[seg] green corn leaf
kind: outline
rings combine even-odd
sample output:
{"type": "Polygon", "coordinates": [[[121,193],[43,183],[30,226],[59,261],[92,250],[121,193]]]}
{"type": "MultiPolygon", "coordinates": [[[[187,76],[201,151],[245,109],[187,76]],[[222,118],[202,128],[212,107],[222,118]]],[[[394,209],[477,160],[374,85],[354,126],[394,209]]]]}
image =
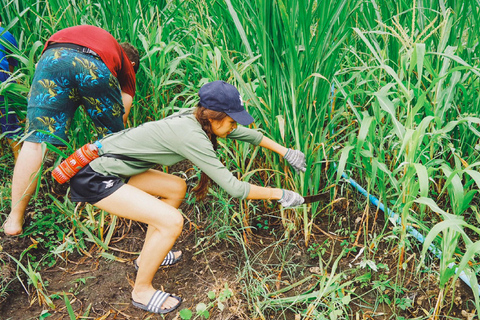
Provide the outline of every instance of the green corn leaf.
{"type": "Polygon", "coordinates": [[[340,179],[344,171],[349,155],[350,151],[355,147],[351,146],[347,146],[342,149],[340,159],[338,165],[337,172],[337,176],[336,181],[338,182],[340,179]]]}
{"type": "Polygon", "coordinates": [[[443,210],[438,207],[438,206],[433,199],[429,198],[422,197],[417,199],[414,201],[420,204],[424,204],[426,205],[433,211],[444,216],[445,217],[450,217],[451,219],[455,219],[454,216],[449,214],[443,210]]]}
{"type": "Polygon", "coordinates": [[[379,103],[381,108],[390,115],[390,118],[393,124],[393,130],[399,139],[403,140],[405,134],[405,130],[404,126],[400,123],[396,117],[396,114],[394,105],[387,95],[389,90],[392,86],[392,84],[389,84],[381,88],[379,92],[375,93],[375,97],[376,97],[379,103]]]}
{"type": "Polygon", "coordinates": [[[416,64],[418,76],[419,81],[417,83],[417,87],[420,87],[422,83],[422,79],[424,67],[424,61],[426,49],[426,47],[424,43],[417,43],[415,47],[416,64]]]}
{"type": "Polygon", "coordinates": [[[464,172],[468,174],[475,182],[478,188],[479,190],[480,188],[480,172],[473,170],[469,169],[465,169],[464,172]]]}
{"type": "Polygon", "coordinates": [[[459,205],[463,204],[464,198],[464,190],[462,182],[459,175],[458,176],[457,171],[452,171],[450,167],[445,163],[441,164],[441,168],[448,180],[445,183],[444,189],[446,188],[451,192],[450,196],[452,201],[455,205],[453,209],[455,210],[458,215],[459,205]]]}
{"type": "Polygon", "coordinates": [[[110,242],[113,235],[118,217],[119,216],[113,215],[112,220],[109,226],[109,230],[106,237],[104,242],[106,246],[108,246],[110,242]]]}
{"type": "Polygon", "coordinates": [[[420,187],[420,193],[421,197],[426,197],[428,196],[429,188],[429,178],[427,170],[425,166],[419,163],[415,163],[412,165],[414,165],[417,175],[420,187]]]}
{"type": "Polygon", "coordinates": [[[465,273],[470,282],[470,287],[472,288],[473,294],[475,298],[475,302],[477,310],[480,310],[480,295],[478,282],[477,275],[470,269],[468,265],[470,261],[474,260],[480,251],[480,241],[467,245],[467,249],[464,254],[458,267],[455,278],[456,280],[460,276],[461,272],[465,273]]]}
{"type": "Polygon", "coordinates": [[[360,130],[358,134],[356,149],[356,152],[359,153],[364,143],[368,133],[370,129],[370,127],[374,119],[374,117],[368,115],[368,113],[364,112],[363,114],[363,118],[360,125],[360,130]]]}

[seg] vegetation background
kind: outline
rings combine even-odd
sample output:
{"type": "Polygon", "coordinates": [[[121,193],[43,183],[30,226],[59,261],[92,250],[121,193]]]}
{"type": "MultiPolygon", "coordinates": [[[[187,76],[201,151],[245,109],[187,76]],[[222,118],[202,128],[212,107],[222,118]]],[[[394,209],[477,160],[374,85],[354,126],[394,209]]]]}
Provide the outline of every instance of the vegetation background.
{"type": "MultiPolygon", "coordinates": [[[[480,310],[478,274],[480,161],[479,70],[480,0],[428,0],[406,1],[350,0],[214,0],[210,1],[114,0],[1,0],[3,24],[19,41],[19,49],[12,49],[20,64],[12,76],[17,82],[0,84],[8,109],[25,118],[27,92],[44,43],[57,30],[84,23],[103,27],[121,41],[129,41],[138,47],[142,56],[134,105],[128,123],[130,127],[165,117],[180,108],[195,106],[198,89],[206,82],[221,79],[238,86],[257,127],[269,137],[307,154],[307,172],[298,175],[275,155],[247,145],[223,140],[219,156],[244,181],[293,189],[304,195],[326,193],[325,201],[291,210],[281,210],[275,203],[231,200],[223,191],[213,187],[208,203],[196,205],[190,197],[186,201],[204,212],[195,224],[209,222],[205,231],[220,241],[233,241],[241,248],[248,248],[253,233],[263,228],[274,240],[272,248],[281,248],[286,238],[307,250],[321,271],[275,291],[269,267],[261,271],[254,266],[250,250],[245,249],[245,267],[238,270],[250,319],[286,316],[285,309],[305,319],[353,319],[376,312],[380,304],[388,304],[388,318],[428,318],[442,316],[454,318],[455,307],[471,320],[480,310]],[[459,276],[472,287],[470,299],[457,306],[455,285],[459,276]],[[423,305],[412,292],[422,287],[422,279],[428,278],[438,290],[425,296],[423,305]],[[355,264],[341,268],[343,255],[354,257],[355,264]],[[330,235],[320,242],[319,225],[330,235]],[[306,288],[296,294],[288,293],[290,286],[306,288]],[[417,288],[411,287],[408,277],[415,279],[417,288]],[[359,188],[367,197],[351,192],[359,188]]],[[[108,245],[121,222],[91,206],[77,208],[66,198],[50,191],[52,163],[46,166],[32,216],[24,233],[44,249],[43,259],[34,261],[27,248],[19,258],[0,251],[0,264],[15,260],[18,279],[25,279],[47,306],[53,302],[41,279],[42,268],[53,266],[67,252],[83,253],[92,244],[100,248],[102,257],[115,258],[108,245]]],[[[53,166],[82,144],[96,139],[98,135],[82,112],[78,112],[71,128],[70,143],[64,151],[47,145],[53,166]]],[[[9,211],[13,157],[4,143],[0,168],[0,223],[9,211]]],[[[6,297],[13,280],[2,279],[0,294],[6,297]]],[[[290,260],[283,256],[276,267],[287,268],[290,260]]]]}

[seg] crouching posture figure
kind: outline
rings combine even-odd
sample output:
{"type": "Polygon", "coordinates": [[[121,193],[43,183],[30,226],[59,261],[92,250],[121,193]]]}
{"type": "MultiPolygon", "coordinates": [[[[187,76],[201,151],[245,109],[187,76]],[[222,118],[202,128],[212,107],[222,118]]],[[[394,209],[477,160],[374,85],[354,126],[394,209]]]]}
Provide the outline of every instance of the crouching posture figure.
{"type": "Polygon", "coordinates": [[[167,313],[176,309],[181,303],[181,298],[155,289],[152,284],[152,280],[160,265],[173,264],[181,258],[181,251],[170,251],[181,232],[183,224],[182,214],[177,210],[185,196],[186,184],[183,179],[151,168],[156,164],[171,165],[187,158],[202,171],[202,177],[195,190],[200,197],[207,192],[209,179],[213,180],[231,195],[241,199],[276,199],[285,207],[297,206],[303,203],[303,197],[293,191],[274,188],[261,187],[237,180],[233,175],[216,157],[217,137],[236,139],[264,147],[280,154],[297,170],[305,170],[305,158],[302,152],[288,149],[265,137],[260,132],[244,127],[237,127],[237,123],[247,125],[254,121],[244,108],[239,93],[235,87],[222,81],[216,81],[204,85],[199,92],[200,101],[198,107],[184,110],[164,119],[146,123],[138,127],[111,134],[101,140],[100,157],[94,160],[70,180],[72,200],[91,203],[98,207],[116,215],[148,224],[148,229],[140,256],[135,262],[138,271],[132,295],[133,306],[155,313],[167,313]]]}

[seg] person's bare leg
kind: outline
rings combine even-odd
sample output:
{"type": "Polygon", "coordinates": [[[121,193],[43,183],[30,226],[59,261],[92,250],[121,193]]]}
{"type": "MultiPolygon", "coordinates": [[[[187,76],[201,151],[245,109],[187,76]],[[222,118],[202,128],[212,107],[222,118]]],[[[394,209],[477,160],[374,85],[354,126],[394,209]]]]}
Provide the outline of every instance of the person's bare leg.
{"type": "Polygon", "coordinates": [[[12,201],[12,206],[11,211],[4,225],[4,232],[8,235],[18,235],[22,233],[23,224],[25,211],[29,201],[35,190],[37,183],[38,174],[43,160],[42,147],[41,143],[36,143],[25,141],[22,147],[14,168],[14,172],[12,182],[12,189],[11,193],[12,201]]]}
{"type": "MultiPolygon", "coordinates": [[[[145,242],[142,250],[144,257],[140,263],[136,279],[132,293],[132,299],[137,302],[147,305],[156,290],[153,287],[152,280],[160,265],[180,234],[183,226],[183,218],[181,214],[177,209],[131,185],[124,185],[111,195],[94,204],[98,207],[118,216],[146,223],[153,229],[149,238],[145,242]]],[[[163,309],[167,309],[179,304],[176,299],[169,297],[162,306],[163,309]]]]}
{"type": "MultiPolygon", "coordinates": [[[[131,177],[128,184],[136,187],[154,196],[162,197],[162,201],[178,209],[184,199],[186,192],[186,184],[184,180],[176,176],[156,170],[151,169],[143,173],[132,177],[131,177]]],[[[154,229],[148,225],[145,241],[149,239],[154,229]]],[[[179,250],[174,255],[176,259],[183,253],[179,250]]],[[[137,259],[137,264],[139,264],[141,260],[142,252],[137,259]]]]}
{"type": "Polygon", "coordinates": [[[18,159],[19,154],[21,149],[21,143],[12,139],[8,138],[7,137],[7,141],[11,149],[14,156],[14,158],[15,164],[18,159]]]}

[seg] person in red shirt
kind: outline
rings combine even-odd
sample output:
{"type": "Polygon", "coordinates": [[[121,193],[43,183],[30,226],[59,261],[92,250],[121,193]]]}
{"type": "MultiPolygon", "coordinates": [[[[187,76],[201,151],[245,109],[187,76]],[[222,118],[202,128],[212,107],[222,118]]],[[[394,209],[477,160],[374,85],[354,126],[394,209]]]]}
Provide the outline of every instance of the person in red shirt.
{"type": "Polygon", "coordinates": [[[27,119],[25,130],[26,137],[14,169],[12,184],[12,206],[10,214],[4,224],[4,232],[8,235],[18,235],[22,233],[25,209],[35,189],[43,157],[41,142],[48,142],[54,145],[64,145],[63,141],[68,141],[67,132],[76,109],[81,105],[93,121],[97,132],[101,136],[124,129],[135,93],[136,78],[135,74],[139,67],[139,55],[137,49],[128,43],[120,43],[108,32],[98,27],[87,25],[82,25],[64,29],[51,36],[46,43],[36,69],[28,100],[27,119]]]}

